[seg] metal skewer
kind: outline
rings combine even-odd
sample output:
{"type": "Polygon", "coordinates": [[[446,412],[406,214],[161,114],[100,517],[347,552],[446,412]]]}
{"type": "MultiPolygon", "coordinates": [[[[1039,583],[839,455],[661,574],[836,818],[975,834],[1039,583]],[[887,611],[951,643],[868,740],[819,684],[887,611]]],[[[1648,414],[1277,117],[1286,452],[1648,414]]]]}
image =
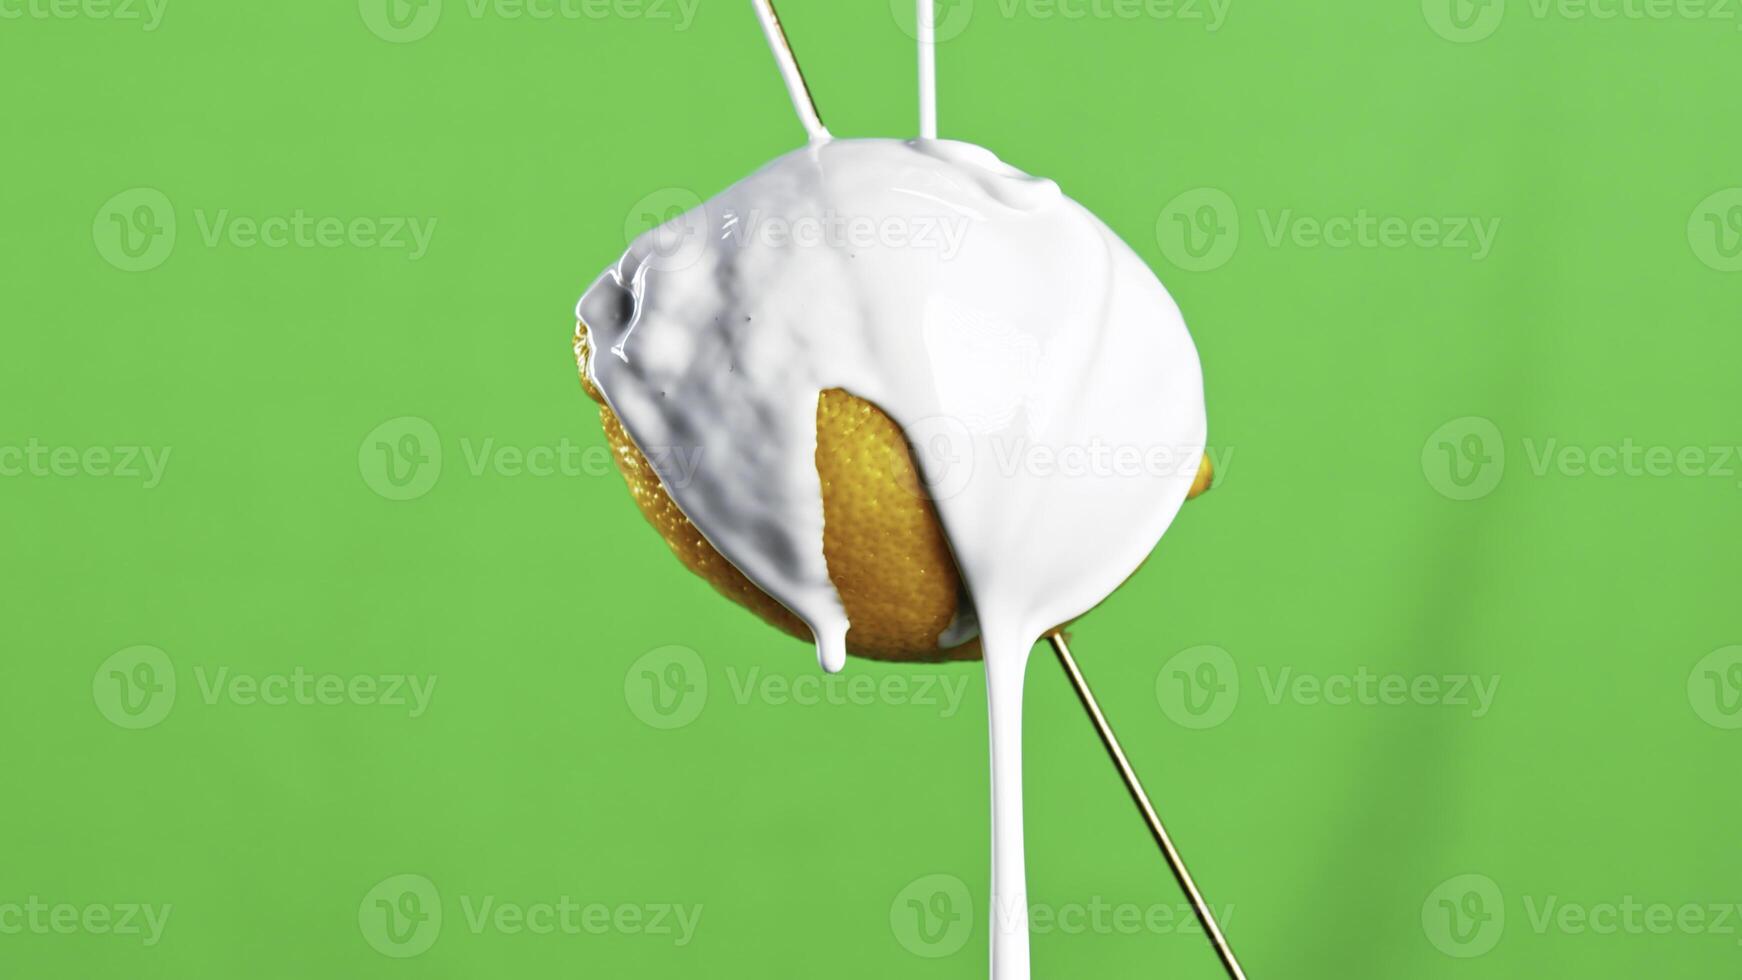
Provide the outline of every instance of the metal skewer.
{"type": "Polygon", "coordinates": [[[811,141],[829,140],[831,135],[824,124],[772,0],[752,0],[752,5],[763,28],[794,107],[811,141]]]}
{"type": "Polygon", "coordinates": [[[1246,976],[1206,902],[1152,804],[1090,688],[1069,650],[1062,632],[1055,630],[1046,637],[1056,653],[1078,696],[1090,716],[1103,744],[1114,762],[1130,794],[1140,810],[1153,836],[1160,847],[1171,871],[1190,901],[1193,911],[1210,940],[1227,974],[1234,980],[1246,980],[1246,976]]]}

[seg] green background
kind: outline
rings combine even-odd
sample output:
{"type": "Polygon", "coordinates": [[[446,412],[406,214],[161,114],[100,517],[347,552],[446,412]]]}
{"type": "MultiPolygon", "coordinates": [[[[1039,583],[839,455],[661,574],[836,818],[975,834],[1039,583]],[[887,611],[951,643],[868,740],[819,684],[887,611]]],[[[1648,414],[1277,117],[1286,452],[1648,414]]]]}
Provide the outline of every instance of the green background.
{"type": "MultiPolygon", "coordinates": [[[[572,303],[648,208],[721,188],[802,139],[746,3],[707,0],[691,18],[630,5],[541,19],[455,0],[396,35],[373,1],[269,4],[171,0],[153,31],[100,5],[7,0],[0,23],[0,269],[0,535],[7,558],[0,677],[0,975],[8,977],[984,977],[987,834],[984,695],[975,665],[909,669],[853,662],[849,674],[909,684],[843,704],[796,704],[758,683],[815,677],[811,651],[712,594],[666,553],[607,465],[569,353],[572,303]],[[484,901],[525,906],[567,899],[582,907],[702,906],[690,940],[635,927],[536,935],[468,920],[484,901]],[[436,222],[424,255],[345,231],[346,245],[265,247],[207,226],[296,215],[436,222]],[[261,704],[210,684],[224,678],[411,676],[436,687],[422,714],[356,692],[327,703],[261,704]],[[17,924],[31,898],[74,909],[170,905],[160,938],[17,924]],[[177,234],[132,272],[113,216],[136,217],[135,187],[161,191],[177,234]],[[374,901],[411,881],[409,909],[444,913],[397,947],[374,901]],[[435,483],[396,488],[374,452],[411,437],[435,483]],[[90,447],[169,451],[160,482],[110,471],[90,447]],[[533,476],[498,450],[569,449],[567,471],[533,476]],[[648,701],[648,673],[696,687],[672,718],[648,701]],[[960,923],[935,942],[915,937],[914,898],[960,923]],[[140,703],[116,675],[177,686],[140,703]]],[[[1184,512],[1154,561],[1076,630],[1076,651],[1254,977],[1732,976],[1741,955],[1742,856],[1735,845],[1742,688],[1736,599],[1742,519],[1737,405],[1742,191],[1742,151],[1730,102],[1742,76],[1736,11],[1648,6],[1601,19],[1580,7],[1250,3],[1184,8],[955,2],[941,52],[942,130],[1060,182],[1149,260],[1180,301],[1203,354],[1221,486],[1184,512]],[[1491,248],[1326,246],[1297,224],[1367,213],[1450,230],[1462,217],[1500,223],[1491,248]],[[1408,703],[1331,703],[1279,680],[1332,685],[1366,674],[1424,686],[1408,703]],[[1678,453],[1674,466],[1597,476],[1562,448],[1678,453]],[[1183,250],[1178,214],[1240,237],[1206,264],[1183,250]],[[1459,678],[1499,685],[1486,712],[1449,694],[1459,678]]],[[[1177,928],[1181,900],[1053,661],[1037,653],[1028,679],[1027,780],[1032,901],[1059,913],[1127,908],[1034,937],[1037,977],[1217,977],[1203,937],[1177,928]]],[[[885,0],[783,0],[783,11],[827,121],[841,137],[914,132],[912,45],[885,0]]]]}

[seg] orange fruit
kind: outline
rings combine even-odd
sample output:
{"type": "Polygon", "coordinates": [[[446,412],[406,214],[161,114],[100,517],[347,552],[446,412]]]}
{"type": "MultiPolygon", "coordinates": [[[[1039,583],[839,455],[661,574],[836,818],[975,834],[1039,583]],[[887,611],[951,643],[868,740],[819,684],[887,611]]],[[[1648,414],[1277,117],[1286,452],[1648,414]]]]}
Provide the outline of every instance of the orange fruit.
{"type": "MultiPolygon", "coordinates": [[[[939,638],[956,618],[966,593],[931,500],[916,489],[924,486],[901,427],[875,405],[837,388],[822,392],[818,402],[816,463],[823,495],[825,560],[850,622],[847,642],[850,653],[870,659],[908,661],[978,659],[979,640],[940,649],[939,638]]],[[[683,564],[723,594],[794,637],[810,641],[813,635],[803,622],[747,578],[709,543],[669,496],[651,466],[586,375],[589,352],[586,324],[580,323],[574,343],[584,389],[600,407],[601,422],[615,460],[639,509],[683,564]]],[[[1206,455],[1191,493],[1194,497],[1209,487],[1213,475],[1206,455]]]]}

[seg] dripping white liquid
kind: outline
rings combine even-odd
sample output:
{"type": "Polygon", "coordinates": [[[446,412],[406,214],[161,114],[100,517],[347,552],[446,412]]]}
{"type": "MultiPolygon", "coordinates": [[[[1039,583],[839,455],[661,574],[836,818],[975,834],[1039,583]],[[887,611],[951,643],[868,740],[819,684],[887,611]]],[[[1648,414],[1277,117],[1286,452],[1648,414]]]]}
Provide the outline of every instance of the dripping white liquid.
{"type": "Polygon", "coordinates": [[[936,28],[934,0],[917,0],[916,32],[918,42],[920,137],[924,139],[935,139],[938,135],[936,82],[936,28]]]}
{"type": "MultiPolygon", "coordinates": [[[[988,690],[992,799],[993,879],[988,911],[993,980],[1029,980],[1030,968],[1022,802],[1022,687],[1031,647],[1045,631],[1081,615],[1111,593],[1148,556],[1184,500],[1206,440],[1197,352],[1171,299],[1143,262],[1103,224],[1047,181],[1022,174],[982,148],[948,141],[831,140],[817,115],[768,0],[753,0],[811,144],[776,160],[694,211],[637,240],[583,297],[577,311],[593,338],[588,373],[639,446],[694,446],[708,462],[687,481],[665,480],[669,494],[720,553],[812,627],[824,669],[842,669],[848,623],[822,553],[822,493],[815,466],[817,398],[823,389],[840,387],[881,407],[919,448],[945,439],[966,475],[923,453],[918,456],[981,628],[988,690]],[[912,230],[943,225],[961,230],[956,251],[879,242],[766,238],[755,227],[792,227],[845,215],[912,230]],[[1100,445],[1177,465],[1071,475],[1030,465],[1024,446],[1056,453],[1100,445]]],[[[922,134],[935,137],[932,5],[919,0],[922,134]]]]}

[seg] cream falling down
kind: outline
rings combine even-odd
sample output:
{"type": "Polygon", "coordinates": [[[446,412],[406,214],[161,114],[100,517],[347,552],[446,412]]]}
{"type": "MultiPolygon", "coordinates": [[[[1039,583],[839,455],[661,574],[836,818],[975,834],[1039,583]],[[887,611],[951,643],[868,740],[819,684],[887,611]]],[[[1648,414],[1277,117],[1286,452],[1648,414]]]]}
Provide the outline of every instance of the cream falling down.
{"type": "MultiPolygon", "coordinates": [[[[674,221],[639,237],[584,295],[576,309],[591,338],[587,374],[639,446],[692,446],[707,460],[685,481],[666,481],[666,490],[714,548],[811,627],[824,669],[844,668],[848,622],[824,557],[822,494],[815,462],[817,400],[824,389],[841,388],[882,408],[924,452],[916,454],[968,592],[984,643],[990,714],[993,800],[992,973],[994,980],[1029,978],[1021,777],[1021,688],[1030,650],[1043,633],[1086,612],[1112,593],[1152,551],[1190,492],[1207,437],[1199,358],[1179,311],[1155,275],[1107,226],[1048,180],[1028,176],[979,146],[944,140],[835,139],[800,107],[812,139],[674,221]],[[1190,465],[1034,465],[1072,458],[1189,461],[1190,465]]],[[[784,66],[791,59],[775,29],[768,36],[784,66]]]]}

